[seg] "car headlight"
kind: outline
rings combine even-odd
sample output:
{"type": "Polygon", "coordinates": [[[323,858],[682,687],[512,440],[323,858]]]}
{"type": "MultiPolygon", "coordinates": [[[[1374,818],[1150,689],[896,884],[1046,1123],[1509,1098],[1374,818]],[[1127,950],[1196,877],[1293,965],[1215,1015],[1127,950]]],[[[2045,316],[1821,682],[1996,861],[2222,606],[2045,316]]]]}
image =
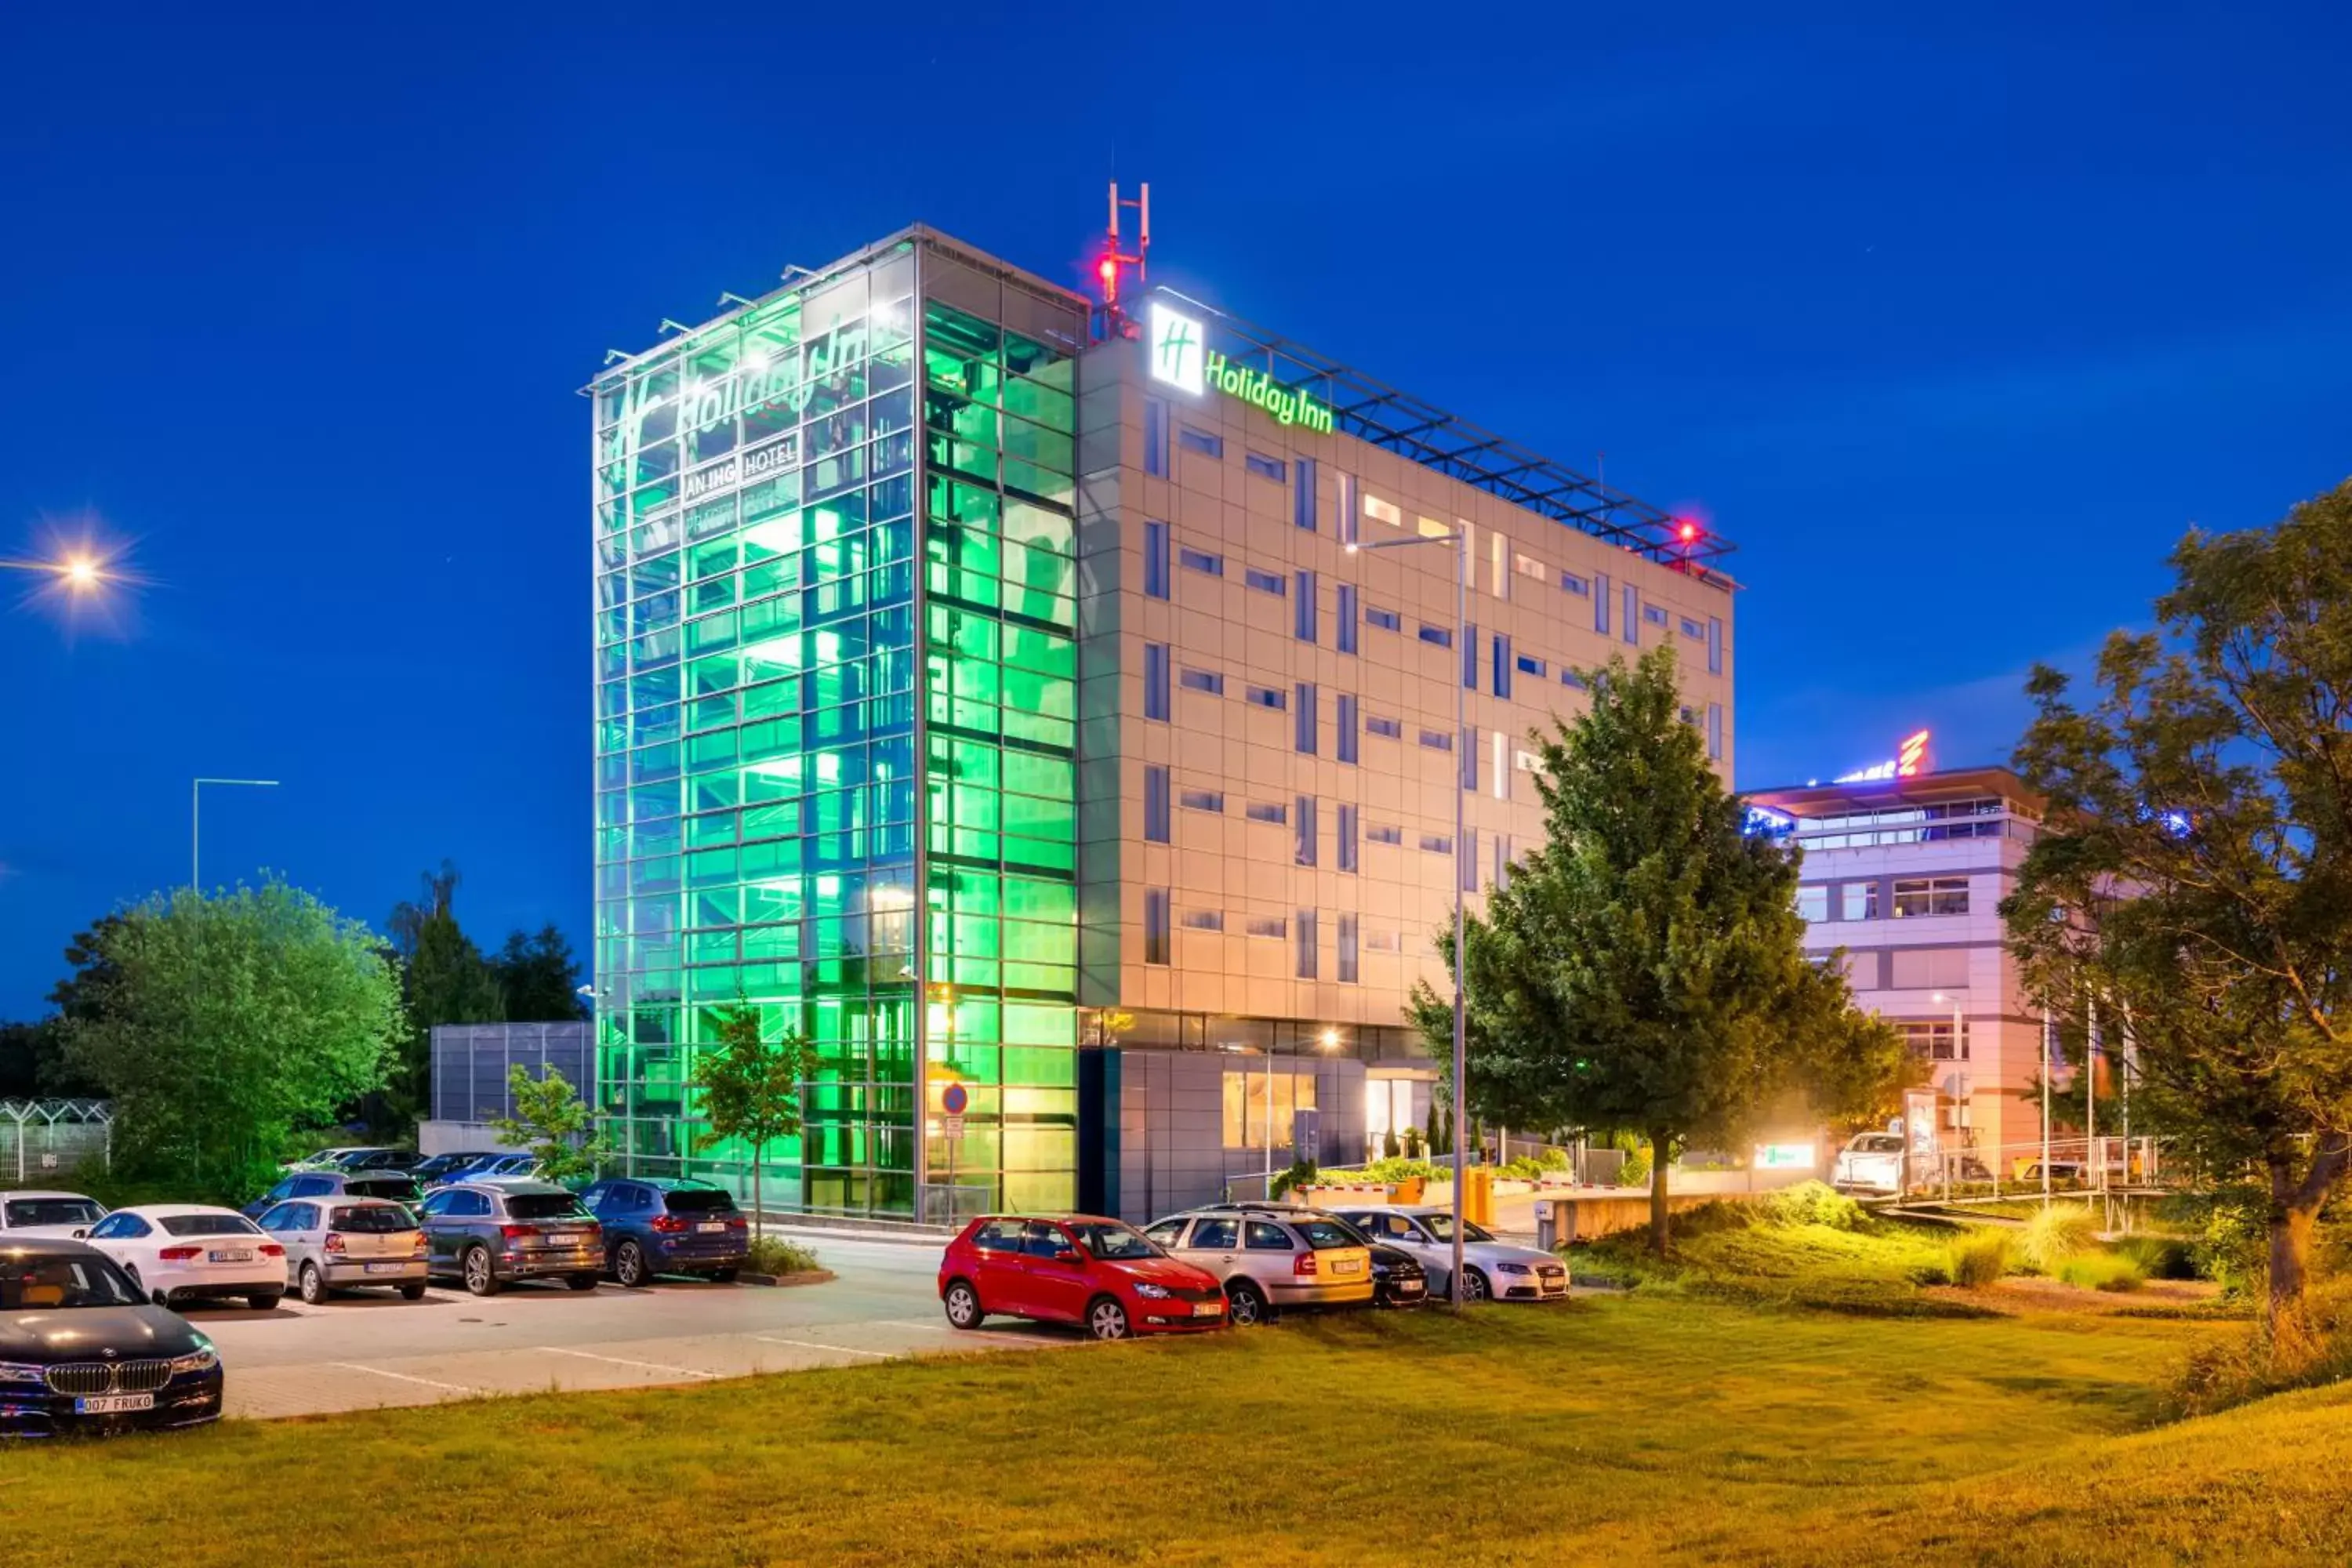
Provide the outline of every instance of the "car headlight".
{"type": "Polygon", "coordinates": [[[1146,1299],[1158,1300],[1168,1298],[1172,1294],[1168,1289],[1150,1282],[1138,1282],[1134,1288],[1136,1294],[1146,1299]]]}
{"type": "Polygon", "coordinates": [[[1517,1275],[1528,1275],[1533,1271],[1530,1266],[1522,1263],[1509,1262],[1497,1262],[1495,1266],[1497,1272],[1517,1275]]]}
{"type": "Polygon", "coordinates": [[[37,1364],[0,1363],[0,1386],[12,1384],[40,1385],[45,1384],[45,1369],[37,1364]]]}
{"type": "Polygon", "coordinates": [[[173,1376],[205,1372],[218,1364],[218,1356],[212,1342],[198,1335],[196,1348],[194,1352],[173,1358],[169,1364],[173,1376]]]}

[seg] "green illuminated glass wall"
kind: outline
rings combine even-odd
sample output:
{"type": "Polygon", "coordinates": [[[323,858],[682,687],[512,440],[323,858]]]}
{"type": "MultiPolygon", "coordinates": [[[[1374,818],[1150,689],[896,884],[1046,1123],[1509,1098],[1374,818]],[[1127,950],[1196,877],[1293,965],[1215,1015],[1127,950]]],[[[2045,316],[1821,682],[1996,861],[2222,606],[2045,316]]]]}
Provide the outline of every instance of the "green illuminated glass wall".
{"type": "Polygon", "coordinates": [[[974,316],[918,302],[920,252],[912,243],[886,248],[630,363],[596,384],[597,984],[601,1104],[622,1165],[640,1174],[698,1174],[748,1186],[749,1150],[700,1144],[690,1082],[696,1051],[715,1038],[718,1010],[740,999],[757,1005],[770,1036],[800,1029],[819,1049],[803,1136],[766,1150],[769,1202],[829,1212],[909,1215],[1068,1204],[1075,1163],[1072,359],[974,316]],[[968,1086],[964,1135],[950,1148],[940,1114],[948,1082],[968,1086]]]}

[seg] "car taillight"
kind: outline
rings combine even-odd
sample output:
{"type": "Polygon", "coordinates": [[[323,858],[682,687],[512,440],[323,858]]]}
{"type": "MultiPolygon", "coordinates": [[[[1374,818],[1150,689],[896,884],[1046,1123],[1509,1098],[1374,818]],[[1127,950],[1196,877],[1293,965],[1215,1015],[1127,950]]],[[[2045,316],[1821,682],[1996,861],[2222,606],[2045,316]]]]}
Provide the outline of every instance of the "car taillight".
{"type": "Polygon", "coordinates": [[[1313,1251],[1307,1251],[1296,1256],[1294,1261],[1294,1275],[1298,1276],[1316,1276],[1318,1272],[1318,1265],[1317,1256],[1313,1251]]]}
{"type": "Polygon", "coordinates": [[[193,1260],[202,1254],[203,1248],[191,1246],[187,1247],[174,1247],[161,1249],[157,1255],[160,1261],[173,1262],[193,1260]]]}
{"type": "Polygon", "coordinates": [[[419,1231],[413,1236],[413,1254],[417,1257],[425,1257],[428,1255],[428,1239],[423,1232],[419,1231]]]}
{"type": "Polygon", "coordinates": [[[281,1258],[285,1257],[285,1249],[282,1245],[272,1242],[264,1242],[258,1248],[259,1254],[264,1257],[281,1258]]]}
{"type": "Polygon", "coordinates": [[[322,1243],[323,1250],[331,1254],[343,1254],[346,1249],[344,1237],[339,1233],[330,1233],[326,1234],[322,1243]]]}
{"type": "Polygon", "coordinates": [[[687,1231],[689,1227],[688,1222],[676,1215],[665,1213],[655,1216],[650,1223],[650,1228],[656,1232],[668,1234],[687,1231]]]}
{"type": "Polygon", "coordinates": [[[509,1240],[514,1240],[537,1234],[537,1227],[528,1225],[506,1224],[500,1226],[500,1233],[502,1237],[509,1240]]]}
{"type": "Polygon", "coordinates": [[[742,1215],[731,1215],[726,1222],[731,1230],[748,1230],[748,1221],[742,1215]]]}

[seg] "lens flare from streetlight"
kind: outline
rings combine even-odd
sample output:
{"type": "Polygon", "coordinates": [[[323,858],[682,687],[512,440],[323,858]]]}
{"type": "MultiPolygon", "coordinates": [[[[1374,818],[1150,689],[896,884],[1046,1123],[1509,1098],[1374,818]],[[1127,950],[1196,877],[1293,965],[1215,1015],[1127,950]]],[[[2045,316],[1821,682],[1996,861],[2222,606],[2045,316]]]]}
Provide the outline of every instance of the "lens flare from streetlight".
{"type": "Polygon", "coordinates": [[[37,546],[24,557],[0,558],[0,576],[20,573],[26,580],[18,606],[44,612],[63,622],[69,634],[89,629],[121,637],[131,633],[129,589],[143,585],[146,580],[128,567],[128,546],[103,542],[96,519],[84,516],[68,521],[46,521],[37,546]]]}

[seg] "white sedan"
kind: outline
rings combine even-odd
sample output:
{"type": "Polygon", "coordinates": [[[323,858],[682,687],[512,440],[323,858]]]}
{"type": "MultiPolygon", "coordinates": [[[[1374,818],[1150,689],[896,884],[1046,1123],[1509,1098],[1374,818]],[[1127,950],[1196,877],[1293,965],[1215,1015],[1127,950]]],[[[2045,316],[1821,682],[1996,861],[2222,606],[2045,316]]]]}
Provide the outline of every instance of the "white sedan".
{"type": "MultiPolygon", "coordinates": [[[[1464,1222],[1464,1279],[1460,1299],[1475,1301],[1488,1300],[1547,1300],[1566,1299],[1570,1280],[1561,1258],[1538,1249],[1501,1241],[1478,1225],[1464,1222]]],[[[1450,1299],[1456,1299],[1451,1277],[1453,1223],[1450,1209],[1438,1205],[1339,1210],[1339,1216],[1378,1244],[1402,1248],[1420,1263],[1434,1289],[1443,1289],[1450,1299]]]]}
{"type": "Polygon", "coordinates": [[[76,1239],[105,1216],[106,1206],[82,1194],[56,1191],[0,1191],[0,1246],[17,1238],[76,1239]]]}
{"type": "Polygon", "coordinates": [[[196,1300],[242,1299],[256,1310],[273,1310],[288,1289],[286,1247],[266,1237],[250,1219],[232,1209],[190,1205],[152,1205],[115,1210],[89,1229],[88,1241],[125,1269],[132,1284],[164,1308],[196,1300]]]}

